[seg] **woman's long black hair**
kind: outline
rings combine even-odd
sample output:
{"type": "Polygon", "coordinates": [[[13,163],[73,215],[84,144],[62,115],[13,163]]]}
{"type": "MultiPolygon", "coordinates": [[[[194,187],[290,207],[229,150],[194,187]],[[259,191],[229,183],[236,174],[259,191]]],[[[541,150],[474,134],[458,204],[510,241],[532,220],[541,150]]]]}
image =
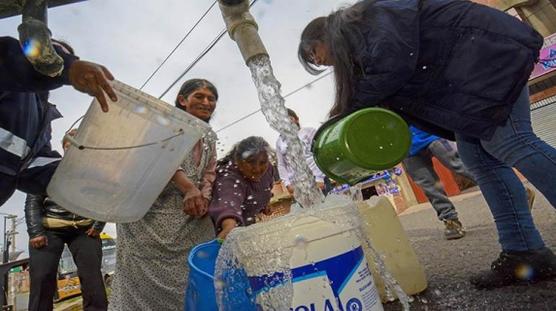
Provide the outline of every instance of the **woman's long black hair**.
{"type": "Polygon", "coordinates": [[[357,56],[359,51],[364,48],[364,37],[361,31],[364,20],[364,13],[371,3],[371,1],[364,1],[347,8],[341,9],[333,13],[326,17],[319,17],[310,22],[306,27],[302,33],[298,51],[298,57],[301,63],[310,74],[317,75],[323,71],[320,67],[314,64],[311,56],[313,52],[314,45],[319,42],[323,43],[328,47],[330,56],[333,62],[334,72],[336,84],[336,93],[335,102],[329,114],[330,118],[344,113],[349,112],[354,90],[355,77],[362,74],[361,63],[357,56]]]}

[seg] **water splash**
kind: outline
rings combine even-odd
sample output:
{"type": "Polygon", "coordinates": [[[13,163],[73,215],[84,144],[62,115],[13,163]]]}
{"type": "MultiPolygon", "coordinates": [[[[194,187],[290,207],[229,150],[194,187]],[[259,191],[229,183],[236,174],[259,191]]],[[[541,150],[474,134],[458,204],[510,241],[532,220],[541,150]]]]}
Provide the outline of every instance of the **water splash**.
{"type": "Polygon", "coordinates": [[[284,99],[280,93],[280,84],[274,76],[269,57],[268,55],[260,55],[251,58],[247,64],[251,71],[253,80],[257,88],[262,111],[267,121],[273,129],[279,132],[286,142],[288,147],[286,158],[288,162],[292,164],[294,174],[293,179],[294,191],[294,195],[297,201],[304,207],[309,207],[323,201],[324,197],[322,193],[316,185],[314,176],[307,163],[299,160],[304,158],[302,144],[298,137],[298,129],[296,125],[291,122],[284,104],[284,99]]]}
{"type": "MultiPolygon", "coordinates": [[[[259,232],[272,225],[273,221],[233,230],[227,238],[220,251],[216,264],[215,280],[217,299],[221,310],[226,311],[235,309],[234,301],[240,300],[247,301],[253,306],[257,305],[264,310],[290,310],[293,294],[290,260],[293,248],[287,242],[303,249],[306,243],[303,237],[297,236],[292,240],[270,238],[259,232]],[[230,271],[242,271],[246,266],[246,258],[248,258],[248,270],[256,275],[280,275],[280,286],[275,285],[276,279],[268,278],[268,291],[256,295],[250,291],[245,273],[230,273],[230,271]],[[253,254],[267,253],[262,259],[253,254]],[[223,301],[227,302],[224,306],[223,301]]],[[[312,216],[332,223],[341,228],[359,228],[358,235],[366,251],[375,262],[378,270],[387,287],[387,293],[393,298],[392,291],[399,298],[404,310],[409,310],[409,298],[386,268],[384,261],[363,232],[358,213],[356,217],[343,217],[346,215],[324,216],[323,209],[332,206],[343,206],[346,198],[329,197],[324,203],[324,196],[317,186],[312,172],[305,161],[298,161],[303,158],[303,147],[298,137],[298,128],[291,122],[284,104],[284,100],[280,93],[280,84],[274,76],[268,55],[260,55],[249,59],[248,66],[251,71],[253,80],[257,88],[263,114],[270,126],[281,134],[288,146],[286,158],[292,165],[294,173],[293,182],[296,200],[304,209],[286,216],[287,222],[282,216],[280,230],[289,230],[298,218],[312,216]]],[[[350,193],[349,202],[362,200],[361,189],[353,188],[350,193]]]]}

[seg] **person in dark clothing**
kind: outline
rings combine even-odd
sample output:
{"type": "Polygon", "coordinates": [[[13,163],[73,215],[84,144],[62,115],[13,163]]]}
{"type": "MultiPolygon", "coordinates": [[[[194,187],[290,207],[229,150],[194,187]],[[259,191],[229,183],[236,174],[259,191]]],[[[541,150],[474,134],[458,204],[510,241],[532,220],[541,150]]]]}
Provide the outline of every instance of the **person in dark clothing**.
{"type": "Polygon", "coordinates": [[[78,270],[83,300],[83,308],[87,311],[93,311],[107,310],[107,300],[103,277],[101,272],[102,258],[102,245],[99,236],[104,227],[104,223],[94,221],[90,219],[85,219],[66,210],[44,196],[28,194],[25,205],[25,211],[30,241],[29,253],[30,259],[30,296],[28,309],[32,311],[53,310],[53,301],[56,289],[58,265],[65,244],[67,244],[78,270]]]}
{"type": "Polygon", "coordinates": [[[48,92],[64,85],[71,85],[78,90],[94,96],[105,111],[109,110],[104,91],[112,101],[118,100],[108,81],[114,79],[110,72],[101,65],[79,60],[72,54],[70,46],[54,41],[54,45],[58,53],[64,60],[64,69],[60,76],[49,77],[35,71],[32,65],[25,56],[18,40],[10,37],[0,37],[0,206],[8,200],[16,189],[28,193],[44,195],[46,187],[57,166],[61,155],[51,149],[50,141],[51,137],[51,121],[61,117],[55,106],[48,102],[48,92]]]}
{"type": "Polygon", "coordinates": [[[301,62],[308,71],[315,74],[322,71],[320,66],[333,66],[336,80],[336,99],[330,115],[343,115],[362,108],[380,106],[397,112],[410,123],[425,131],[457,142],[460,156],[480,187],[494,217],[502,250],[499,257],[493,263],[490,270],[473,277],[470,281],[478,288],[500,287],[520,282],[531,282],[556,277],[556,257],[545,244],[533,221],[528,205],[525,189],[512,169],[516,167],[556,207],[556,150],[532,133],[527,82],[544,40],[535,30],[508,14],[473,2],[458,0],[369,0],[315,19],[303,31],[298,53],[301,62]],[[531,274],[516,273],[529,266],[531,274]]]}
{"type": "MultiPolygon", "coordinates": [[[[107,298],[101,269],[102,259],[102,244],[99,236],[106,223],[91,220],[72,213],[59,206],[46,196],[28,194],[25,203],[25,215],[29,237],[30,271],[31,288],[28,309],[32,311],[46,311],[53,310],[53,301],[56,288],[58,264],[66,243],[76,264],[80,281],[83,300],[83,308],[87,311],[96,311],[107,310],[107,298]]],[[[64,142],[64,146],[66,149],[68,143],[64,142]]]]}
{"type": "Polygon", "coordinates": [[[263,138],[251,136],[238,143],[229,154],[218,162],[216,179],[213,185],[212,198],[209,207],[209,213],[215,225],[218,238],[225,238],[236,226],[247,226],[255,223],[257,213],[266,211],[272,195],[271,189],[278,174],[269,161],[270,146],[263,138]]]}

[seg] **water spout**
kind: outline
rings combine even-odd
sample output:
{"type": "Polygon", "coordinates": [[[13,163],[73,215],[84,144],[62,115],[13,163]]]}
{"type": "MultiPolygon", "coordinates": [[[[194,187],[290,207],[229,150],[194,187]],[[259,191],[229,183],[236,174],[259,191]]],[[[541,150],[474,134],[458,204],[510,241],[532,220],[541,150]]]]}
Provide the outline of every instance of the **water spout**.
{"type": "Polygon", "coordinates": [[[233,40],[237,42],[243,57],[246,63],[255,56],[268,54],[258,34],[258,26],[255,20],[249,11],[249,2],[246,0],[220,0],[219,5],[230,36],[233,40]]]}
{"type": "Polygon", "coordinates": [[[31,62],[35,70],[45,75],[53,77],[58,75],[63,71],[64,65],[64,61],[56,52],[52,45],[51,38],[51,33],[47,26],[47,12],[48,0],[28,0],[23,1],[22,14],[22,24],[18,26],[19,35],[19,39],[27,59],[31,62]]]}
{"type": "Polygon", "coordinates": [[[291,122],[284,104],[284,100],[280,93],[280,84],[273,74],[269,56],[259,35],[257,24],[250,13],[248,0],[218,0],[230,36],[238,45],[244,59],[251,71],[253,80],[257,88],[262,111],[266,119],[272,128],[278,131],[285,140],[288,146],[287,161],[292,164],[294,173],[293,184],[297,201],[305,208],[323,202],[324,196],[316,186],[315,178],[305,161],[298,161],[304,158],[303,147],[298,137],[298,127],[291,122]]]}

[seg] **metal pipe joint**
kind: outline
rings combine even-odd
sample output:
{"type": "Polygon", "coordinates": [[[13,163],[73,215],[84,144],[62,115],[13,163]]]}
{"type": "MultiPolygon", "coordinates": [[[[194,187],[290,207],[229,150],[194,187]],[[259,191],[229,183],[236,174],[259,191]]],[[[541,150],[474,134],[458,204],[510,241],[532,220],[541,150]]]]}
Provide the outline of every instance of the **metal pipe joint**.
{"type": "Polygon", "coordinates": [[[22,24],[18,26],[19,39],[26,57],[32,64],[36,71],[51,77],[58,76],[64,70],[64,61],[56,52],[51,41],[51,33],[47,26],[47,10],[48,0],[27,0],[23,2],[22,17],[22,24]]]}
{"type": "Polygon", "coordinates": [[[258,26],[254,18],[249,11],[249,4],[248,0],[219,0],[219,4],[229,35],[238,45],[244,60],[248,63],[251,58],[260,55],[268,55],[263,43],[258,34],[258,26]]]}

